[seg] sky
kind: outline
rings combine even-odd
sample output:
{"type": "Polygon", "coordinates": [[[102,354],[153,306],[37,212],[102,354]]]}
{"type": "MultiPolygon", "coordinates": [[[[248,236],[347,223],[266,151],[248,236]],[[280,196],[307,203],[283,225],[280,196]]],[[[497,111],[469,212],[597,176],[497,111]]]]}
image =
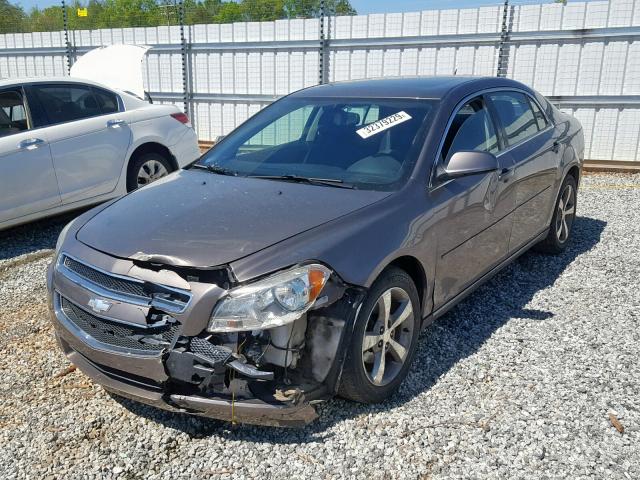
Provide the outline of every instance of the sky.
{"type": "MultiPolygon", "coordinates": [[[[359,14],[375,13],[396,12],[416,11],[432,9],[476,7],[483,5],[494,5],[501,4],[502,0],[458,0],[453,3],[449,0],[395,0],[390,2],[389,0],[349,0],[359,14]]],[[[25,10],[29,10],[35,6],[42,8],[47,6],[60,4],[60,0],[9,0],[13,3],[20,4],[25,10]]],[[[516,0],[510,3],[522,4],[520,3],[543,3],[545,0],[516,0]]]]}

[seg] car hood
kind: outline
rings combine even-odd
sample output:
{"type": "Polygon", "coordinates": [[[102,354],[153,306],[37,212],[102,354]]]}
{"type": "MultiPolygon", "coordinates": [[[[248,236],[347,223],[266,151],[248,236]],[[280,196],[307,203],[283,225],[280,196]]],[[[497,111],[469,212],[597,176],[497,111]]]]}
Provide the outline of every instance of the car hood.
{"type": "Polygon", "coordinates": [[[389,192],[354,190],[242,177],[223,176],[199,170],[184,170],[160,180],[117,201],[99,213],[79,229],[75,238],[88,246],[113,256],[180,266],[209,267],[227,264],[329,221],[345,215],[389,196],[389,192]]]}

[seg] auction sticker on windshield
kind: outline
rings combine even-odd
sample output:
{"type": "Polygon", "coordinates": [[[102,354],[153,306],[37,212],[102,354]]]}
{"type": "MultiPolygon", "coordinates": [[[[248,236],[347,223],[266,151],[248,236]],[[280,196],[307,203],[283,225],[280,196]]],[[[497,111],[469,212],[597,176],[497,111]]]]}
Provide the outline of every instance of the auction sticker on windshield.
{"type": "Polygon", "coordinates": [[[374,122],[356,131],[363,139],[365,139],[397,125],[403,122],[410,120],[412,117],[404,111],[399,112],[374,122]]]}

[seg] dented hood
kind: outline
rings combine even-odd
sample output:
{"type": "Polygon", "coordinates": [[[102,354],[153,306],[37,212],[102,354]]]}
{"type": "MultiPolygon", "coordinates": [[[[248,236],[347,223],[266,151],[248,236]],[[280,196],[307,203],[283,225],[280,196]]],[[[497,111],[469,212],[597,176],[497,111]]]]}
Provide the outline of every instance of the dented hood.
{"type": "Polygon", "coordinates": [[[114,89],[135,94],[142,99],[145,95],[143,81],[142,60],[150,46],[116,44],[104,47],[99,47],[89,51],[80,57],[71,67],[70,72],[71,77],[95,81],[114,89]]]}
{"type": "Polygon", "coordinates": [[[77,233],[78,240],[91,247],[116,257],[136,259],[180,266],[208,267],[230,263],[302,232],[371,204],[389,195],[390,192],[363,191],[240,177],[222,176],[198,170],[185,170],[169,176],[122,198],[89,220],[77,233]]]}

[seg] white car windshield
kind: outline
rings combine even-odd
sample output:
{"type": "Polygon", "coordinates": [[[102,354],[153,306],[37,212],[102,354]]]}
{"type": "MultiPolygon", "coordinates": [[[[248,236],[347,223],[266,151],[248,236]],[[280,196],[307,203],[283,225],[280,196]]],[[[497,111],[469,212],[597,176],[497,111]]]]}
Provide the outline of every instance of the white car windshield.
{"type": "Polygon", "coordinates": [[[277,102],[255,115],[203,156],[195,167],[208,168],[216,173],[287,180],[311,180],[317,183],[347,186],[364,189],[394,189],[412,169],[420,147],[422,127],[434,104],[433,100],[404,99],[302,98],[291,97],[277,102]]]}

